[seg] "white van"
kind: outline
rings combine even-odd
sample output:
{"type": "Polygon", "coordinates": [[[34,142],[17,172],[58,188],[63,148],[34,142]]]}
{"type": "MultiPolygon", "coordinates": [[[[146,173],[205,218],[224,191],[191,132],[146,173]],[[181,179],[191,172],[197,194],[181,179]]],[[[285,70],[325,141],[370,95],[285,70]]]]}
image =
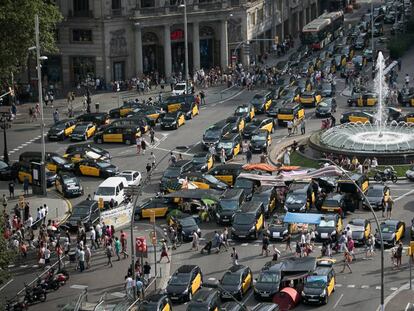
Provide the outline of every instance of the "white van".
{"type": "Polygon", "coordinates": [[[94,196],[94,201],[98,201],[101,197],[105,203],[109,203],[113,199],[116,207],[124,201],[124,191],[128,184],[125,177],[109,177],[104,181],[100,184],[94,196]]]}

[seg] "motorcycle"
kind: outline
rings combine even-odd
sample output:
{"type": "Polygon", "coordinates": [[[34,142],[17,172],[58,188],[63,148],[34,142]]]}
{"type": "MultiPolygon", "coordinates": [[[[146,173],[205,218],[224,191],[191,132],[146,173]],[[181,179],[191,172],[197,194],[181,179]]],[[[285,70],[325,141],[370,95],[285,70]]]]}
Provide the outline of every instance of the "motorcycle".
{"type": "Polygon", "coordinates": [[[18,298],[14,298],[16,299],[8,300],[6,303],[5,311],[20,311],[27,310],[28,308],[27,304],[23,301],[19,301],[18,298]]]}
{"type": "Polygon", "coordinates": [[[27,304],[29,304],[37,302],[42,302],[46,301],[46,297],[47,297],[46,291],[42,286],[38,286],[38,285],[32,288],[27,285],[25,285],[25,295],[24,302],[27,304]]]}
{"type": "Polygon", "coordinates": [[[390,180],[394,183],[396,183],[398,179],[397,174],[393,167],[390,166],[385,168],[384,171],[377,170],[374,176],[374,180],[378,182],[385,182],[390,180]]]}

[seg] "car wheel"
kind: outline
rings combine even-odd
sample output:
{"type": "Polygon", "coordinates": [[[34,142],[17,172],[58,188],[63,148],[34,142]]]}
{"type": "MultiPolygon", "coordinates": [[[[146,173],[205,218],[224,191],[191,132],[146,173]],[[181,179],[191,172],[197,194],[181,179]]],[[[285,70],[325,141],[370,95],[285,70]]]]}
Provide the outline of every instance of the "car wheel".
{"type": "Polygon", "coordinates": [[[323,303],[325,306],[328,302],[328,295],[326,294],[324,299],[323,303]]]}
{"type": "Polygon", "coordinates": [[[98,138],[97,141],[98,144],[102,144],[103,143],[102,138],[98,138]]]}

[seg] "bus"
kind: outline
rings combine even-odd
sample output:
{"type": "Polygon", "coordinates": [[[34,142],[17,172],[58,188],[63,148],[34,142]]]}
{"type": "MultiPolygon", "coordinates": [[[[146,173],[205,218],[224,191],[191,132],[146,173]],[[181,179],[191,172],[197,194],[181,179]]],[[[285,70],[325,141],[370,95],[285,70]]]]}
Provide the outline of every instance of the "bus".
{"type": "Polygon", "coordinates": [[[325,13],[320,16],[303,27],[301,35],[301,39],[302,43],[308,45],[315,50],[319,50],[323,48],[332,41],[339,36],[344,22],[344,16],[342,11],[335,12],[325,13]]]}

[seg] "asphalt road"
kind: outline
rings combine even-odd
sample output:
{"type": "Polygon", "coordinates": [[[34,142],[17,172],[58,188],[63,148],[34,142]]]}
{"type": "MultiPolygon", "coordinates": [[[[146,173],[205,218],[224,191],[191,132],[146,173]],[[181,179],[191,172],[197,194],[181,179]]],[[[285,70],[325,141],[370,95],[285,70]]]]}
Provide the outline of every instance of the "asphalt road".
{"type": "MultiPolygon", "coordinates": [[[[204,130],[210,125],[229,116],[239,104],[246,103],[252,98],[256,90],[250,91],[240,90],[234,96],[222,102],[202,107],[200,115],[189,121],[182,127],[175,131],[163,131],[156,127],[156,144],[150,147],[146,155],[136,156],[135,146],[129,146],[105,143],[102,147],[110,151],[113,157],[112,162],[122,169],[130,169],[144,171],[150,152],[153,151],[158,161],[172,150],[182,153],[184,158],[189,158],[195,153],[201,150],[200,141],[204,130]],[[177,146],[185,147],[177,150],[177,146]]],[[[353,274],[337,274],[337,288],[327,305],[319,308],[321,310],[376,310],[379,302],[380,290],[380,260],[378,251],[372,260],[363,260],[364,254],[357,254],[357,260],[352,264],[353,274]]],[[[202,269],[206,281],[218,280],[231,264],[229,252],[211,255],[203,255],[189,251],[189,244],[184,244],[178,250],[173,252],[172,259],[171,272],[186,263],[197,263],[202,269]]],[[[39,128],[38,124],[15,124],[8,132],[9,150],[16,150],[11,155],[11,159],[16,160],[19,153],[25,151],[40,150],[39,128]]],[[[101,269],[92,274],[93,279],[76,274],[71,277],[70,284],[87,284],[101,289],[91,294],[94,299],[100,296],[103,291],[114,292],[122,291],[121,284],[123,280],[124,268],[119,268],[109,273],[101,269]]],[[[412,183],[404,180],[394,185],[390,185],[396,204],[393,213],[393,218],[402,219],[408,224],[414,216],[414,212],[411,207],[414,196],[412,183]]],[[[259,241],[232,242],[237,248],[241,263],[250,266],[255,276],[269,258],[260,256],[261,242],[259,241]]],[[[386,263],[385,278],[385,292],[387,296],[408,281],[407,260],[403,260],[404,266],[398,270],[391,269],[390,254],[387,250],[385,257],[386,263]]],[[[55,307],[72,299],[79,292],[68,287],[51,294],[47,302],[33,309],[39,311],[43,307],[55,307]]],[[[38,271],[29,265],[15,270],[15,276],[19,280],[3,290],[2,294],[15,292],[23,282],[33,279],[38,271]]],[[[344,79],[337,78],[337,98],[338,108],[335,116],[339,122],[340,114],[350,109],[346,104],[346,98],[340,95],[345,88],[344,79]]],[[[165,159],[158,167],[151,185],[144,190],[143,199],[152,196],[158,189],[158,179],[169,163],[165,159]]],[[[307,132],[320,129],[321,121],[314,116],[313,109],[306,109],[307,132]]],[[[101,103],[101,112],[117,106],[117,100],[110,94],[93,99],[101,103]]],[[[93,192],[102,180],[93,178],[81,177],[86,194],[93,192]]],[[[63,154],[70,141],[62,142],[47,142],[46,150],[63,154]]],[[[286,128],[277,128],[273,136],[274,145],[288,134],[286,128]]],[[[251,291],[243,300],[247,306],[254,306],[256,302],[251,291]]],[[[203,224],[202,229],[205,234],[218,228],[215,224],[203,224]]],[[[355,216],[372,219],[371,215],[365,211],[357,211],[355,216]]],[[[46,123],[50,124],[52,109],[46,108],[46,123]]],[[[314,307],[300,305],[296,310],[306,310],[314,307]]],[[[103,259],[97,254],[97,265],[103,265],[103,259]]],[[[185,310],[185,305],[178,305],[173,310],[185,310]]],[[[243,156],[239,156],[233,161],[244,162],[243,156]]],[[[0,189],[6,189],[7,183],[0,182],[0,189]]],[[[358,14],[366,11],[361,9],[351,20],[357,20],[358,14]]],[[[71,201],[75,204],[84,198],[77,198],[71,201]]],[[[316,248],[314,255],[320,255],[320,248],[316,248]]],[[[159,220],[157,225],[163,225],[165,221],[159,220]]],[[[292,255],[282,251],[283,257],[292,255]]],[[[338,273],[341,269],[340,264],[335,269],[338,273]]],[[[280,250],[284,249],[284,245],[277,245],[280,250]]],[[[137,229],[141,228],[141,223],[137,223],[137,229]]],[[[403,243],[409,242],[407,236],[403,243]]]]}

